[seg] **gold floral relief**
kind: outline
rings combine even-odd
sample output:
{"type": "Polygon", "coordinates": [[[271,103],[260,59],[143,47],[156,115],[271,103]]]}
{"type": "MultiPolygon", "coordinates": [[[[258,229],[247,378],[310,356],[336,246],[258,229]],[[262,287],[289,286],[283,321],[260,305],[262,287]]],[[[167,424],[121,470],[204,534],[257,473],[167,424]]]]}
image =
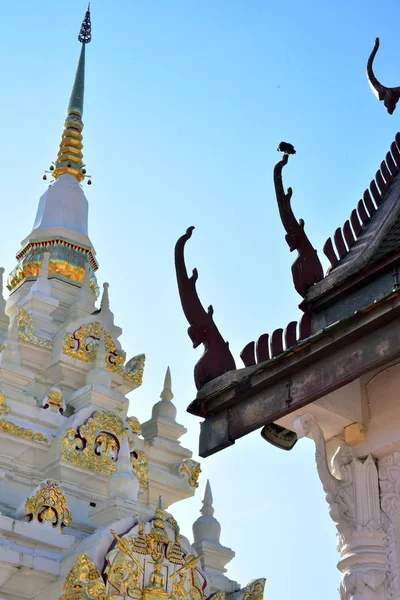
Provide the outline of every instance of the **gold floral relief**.
{"type": "Polygon", "coordinates": [[[27,516],[32,520],[36,520],[41,523],[46,522],[50,522],[53,527],[58,527],[61,532],[62,528],[71,524],[72,520],[72,514],[68,507],[66,498],[58,482],[50,479],[40,483],[39,489],[25,502],[25,511],[27,516]]]}
{"type": "Polygon", "coordinates": [[[35,441],[46,443],[49,441],[42,432],[35,432],[28,428],[21,427],[12,422],[5,419],[0,419],[0,430],[6,433],[35,441]]]}
{"type": "Polygon", "coordinates": [[[35,333],[36,329],[36,325],[35,322],[29,313],[28,313],[23,309],[21,309],[16,317],[18,321],[18,337],[24,341],[36,345],[49,349],[52,349],[53,345],[53,340],[47,339],[39,336],[35,333]]]}
{"type": "Polygon", "coordinates": [[[200,463],[191,459],[187,459],[182,463],[180,467],[179,472],[182,476],[187,476],[189,485],[194,488],[198,488],[199,484],[198,480],[201,472],[201,468],[200,463]]]}
{"type": "Polygon", "coordinates": [[[58,600],[107,600],[104,582],[97,568],[86,554],[81,554],[76,559],[65,581],[63,588],[63,593],[58,600]]]}
{"type": "Polygon", "coordinates": [[[96,411],[92,415],[85,423],[76,429],[68,429],[63,435],[61,441],[61,458],[66,461],[89,470],[98,471],[109,476],[114,472],[120,446],[122,439],[126,432],[124,421],[111,412],[105,411],[96,411]]]}
{"type": "Polygon", "coordinates": [[[95,360],[99,341],[103,331],[106,351],[106,355],[104,367],[109,371],[118,373],[122,375],[125,358],[125,353],[121,350],[117,350],[114,342],[111,336],[102,326],[99,322],[93,322],[82,326],[75,331],[64,336],[62,347],[64,354],[85,362],[93,363],[95,360]]]}
{"type": "Polygon", "coordinates": [[[105,368],[109,371],[121,375],[137,387],[142,385],[145,360],[145,355],[141,354],[134,357],[125,364],[126,355],[124,351],[116,348],[116,345],[112,337],[102,326],[99,321],[89,324],[83,325],[72,333],[67,333],[64,337],[62,345],[62,349],[64,354],[85,362],[92,363],[95,361],[99,341],[103,331],[106,351],[105,368]]]}
{"type": "Polygon", "coordinates": [[[98,343],[103,329],[99,322],[97,322],[83,325],[73,333],[69,333],[64,336],[62,347],[63,353],[74,358],[87,362],[94,362],[96,355],[98,343]]]}
{"type": "MultiPolygon", "coordinates": [[[[62,460],[83,468],[109,475],[115,472],[115,467],[123,437],[128,434],[130,425],[112,412],[104,411],[95,411],[85,423],[76,429],[71,428],[65,431],[61,439],[61,456],[62,460]]],[[[147,454],[143,451],[134,449],[134,443],[130,441],[131,458],[133,473],[137,478],[142,488],[147,488],[149,464],[147,454]]]]}

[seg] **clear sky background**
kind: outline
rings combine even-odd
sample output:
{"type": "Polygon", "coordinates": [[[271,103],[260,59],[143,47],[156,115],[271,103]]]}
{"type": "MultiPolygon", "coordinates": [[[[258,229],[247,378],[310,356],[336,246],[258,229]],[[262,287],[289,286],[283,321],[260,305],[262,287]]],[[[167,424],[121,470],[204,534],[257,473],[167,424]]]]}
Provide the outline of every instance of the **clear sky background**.
{"type": "MultiPolygon", "coordinates": [[[[284,183],[294,188],[292,205],[296,216],[305,220],[307,234],[327,266],[322,250],[323,242],[346,220],[375,173],[399,127],[400,111],[389,117],[366,83],[365,66],[376,36],[382,37],[376,64],[377,76],[388,85],[400,85],[398,58],[398,3],[387,0],[272,2],[264,0],[117,0],[92,0],[93,41],[87,49],[84,154],[94,184],[85,190],[90,204],[89,227],[100,265],[99,282],[110,281],[111,308],[123,330],[121,341],[129,357],[144,351],[147,357],[144,385],[132,394],[130,413],[145,421],[159,395],[165,369],[170,364],[179,421],[189,429],[182,443],[197,452],[199,422],[184,411],[196,394],[191,371],[202,350],[192,350],[177,293],[173,260],[174,243],[190,224],[197,227],[187,247],[187,266],[199,268],[198,290],[204,305],[214,304],[216,322],[241,366],[239,352],[247,342],[298,317],[299,298],[292,285],[290,267],[294,258],[286,245],[273,190],[272,169],[279,158],[276,147],[281,139],[293,143],[298,151],[284,171],[284,183]]],[[[254,577],[267,577],[266,599],[329,600],[337,597],[335,532],[315,469],[313,443],[301,440],[290,454],[271,447],[255,432],[224,452],[202,461],[201,485],[195,497],[171,508],[184,534],[191,538],[191,525],[197,516],[206,479],[210,477],[216,514],[222,525],[221,542],[237,551],[227,574],[244,585],[254,577]]],[[[55,158],[79,52],[77,36],[86,7],[83,1],[21,0],[2,4],[0,47],[2,76],[0,165],[2,170],[0,260],[8,273],[14,266],[20,241],[31,231],[39,197],[46,188],[42,173],[55,158]]]]}

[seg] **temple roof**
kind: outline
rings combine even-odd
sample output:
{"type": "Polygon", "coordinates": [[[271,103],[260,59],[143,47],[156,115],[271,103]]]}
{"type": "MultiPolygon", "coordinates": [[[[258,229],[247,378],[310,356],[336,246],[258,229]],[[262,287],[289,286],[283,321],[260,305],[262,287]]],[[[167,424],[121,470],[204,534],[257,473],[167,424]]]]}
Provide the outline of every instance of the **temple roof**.
{"type": "Polygon", "coordinates": [[[306,295],[306,301],[312,301],[333,288],[338,286],[357,273],[360,273],[397,250],[400,246],[400,185],[398,174],[400,159],[399,151],[400,137],[398,132],[396,139],[377,173],[376,177],[364,193],[363,199],[358,202],[357,208],[352,211],[350,219],[346,221],[343,227],[336,230],[333,239],[329,238],[324,246],[324,251],[331,263],[331,267],[324,278],[309,288],[306,295]]]}

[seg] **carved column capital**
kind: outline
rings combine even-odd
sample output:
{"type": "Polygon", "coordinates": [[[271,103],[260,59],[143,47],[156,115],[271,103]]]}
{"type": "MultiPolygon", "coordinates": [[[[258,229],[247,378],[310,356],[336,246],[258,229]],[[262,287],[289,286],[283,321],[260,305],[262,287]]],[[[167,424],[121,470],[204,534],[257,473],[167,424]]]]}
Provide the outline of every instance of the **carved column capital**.
{"type": "Polygon", "coordinates": [[[314,440],[316,447],[315,459],[318,472],[329,506],[329,513],[337,528],[337,547],[341,558],[337,566],[343,575],[339,593],[342,600],[385,600],[384,586],[386,575],[385,535],[381,525],[381,515],[379,497],[378,473],[375,462],[370,454],[364,461],[354,458],[351,447],[344,444],[337,451],[331,460],[331,468],[328,464],[326,448],[323,432],[314,416],[310,414],[304,414],[297,417],[294,422],[294,428],[299,438],[306,437],[314,440]]]}

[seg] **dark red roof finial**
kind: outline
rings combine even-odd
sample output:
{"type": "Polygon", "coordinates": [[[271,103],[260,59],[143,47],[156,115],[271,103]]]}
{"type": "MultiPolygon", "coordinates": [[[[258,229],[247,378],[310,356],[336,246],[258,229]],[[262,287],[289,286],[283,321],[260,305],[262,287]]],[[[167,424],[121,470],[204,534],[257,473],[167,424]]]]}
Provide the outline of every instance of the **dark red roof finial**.
{"type": "Polygon", "coordinates": [[[298,250],[298,255],[292,266],[292,274],[294,286],[299,294],[304,298],[308,288],[319,281],[323,278],[323,270],[316,251],[310,242],[304,230],[304,222],[301,218],[298,222],[294,215],[291,206],[292,188],[289,187],[287,193],[285,193],[282,180],[282,170],[288,161],[288,145],[294,150],[293,145],[285,143],[285,148],[282,147],[283,143],[277,148],[284,152],[282,160],[278,162],[274,169],[274,180],[276,196],[280,215],[282,223],[286,231],[285,239],[291,251],[298,250]]]}
{"type": "Polygon", "coordinates": [[[189,323],[188,333],[195,348],[202,344],[204,345],[204,352],[194,369],[194,376],[197,389],[228,371],[235,370],[236,366],[228,344],[222,337],[213,319],[213,307],[209,305],[208,312],[204,309],[197,294],[196,283],[198,276],[197,269],[193,269],[191,278],[188,276],[184,258],[184,250],[186,242],[190,239],[194,226],[188,228],[185,234],[178,239],[175,248],[175,264],[178,287],[183,311],[189,323]]]}
{"type": "Polygon", "coordinates": [[[386,109],[389,114],[393,114],[393,113],[400,98],[400,87],[389,88],[382,85],[375,76],[373,69],[373,62],[379,47],[379,38],[376,38],[375,44],[367,63],[367,78],[370,86],[377,98],[381,101],[383,100],[386,109]]]}

